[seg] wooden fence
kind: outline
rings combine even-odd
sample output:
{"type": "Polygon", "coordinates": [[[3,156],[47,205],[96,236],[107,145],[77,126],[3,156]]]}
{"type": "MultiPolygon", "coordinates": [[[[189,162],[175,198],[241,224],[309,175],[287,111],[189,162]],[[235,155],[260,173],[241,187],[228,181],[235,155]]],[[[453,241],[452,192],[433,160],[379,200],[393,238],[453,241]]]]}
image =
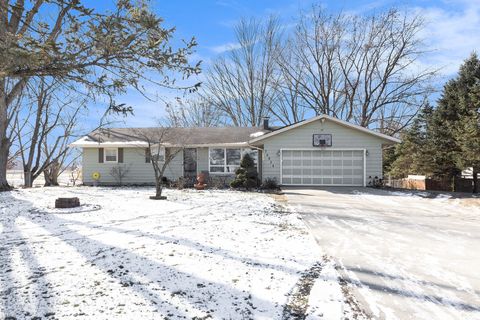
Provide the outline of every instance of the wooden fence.
{"type": "Polygon", "coordinates": [[[401,179],[386,180],[386,186],[403,189],[418,190],[442,191],[453,192],[451,191],[460,192],[472,192],[473,188],[473,179],[457,178],[452,179],[438,178],[414,179],[405,178],[401,179]]]}

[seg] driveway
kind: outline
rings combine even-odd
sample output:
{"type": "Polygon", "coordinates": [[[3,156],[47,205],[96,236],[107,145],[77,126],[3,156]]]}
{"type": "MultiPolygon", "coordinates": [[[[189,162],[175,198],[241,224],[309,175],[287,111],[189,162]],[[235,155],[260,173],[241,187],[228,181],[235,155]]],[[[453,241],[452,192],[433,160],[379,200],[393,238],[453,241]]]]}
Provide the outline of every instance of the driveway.
{"type": "Polygon", "coordinates": [[[285,190],[289,203],[302,217],[311,230],[321,248],[321,252],[329,254],[342,265],[358,297],[377,319],[480,319],[480,206],[468,205],[460,200],[440,196],[435,199],[427,199],[407,193],[381,191],[365,188],[344,188],[311,189],[291,188],[285,190]]]}

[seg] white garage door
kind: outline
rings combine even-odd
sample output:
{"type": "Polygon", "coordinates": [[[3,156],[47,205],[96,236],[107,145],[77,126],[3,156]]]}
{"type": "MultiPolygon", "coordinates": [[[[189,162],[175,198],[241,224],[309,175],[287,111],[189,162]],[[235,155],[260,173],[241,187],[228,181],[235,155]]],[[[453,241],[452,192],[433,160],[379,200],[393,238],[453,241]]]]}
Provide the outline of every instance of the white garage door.
{"type": "Polygon", "coordinates": [[[286,185],[351,186],[364,186],[364,150],[284,150],[281,151],[281,159],[282,163],[281,172],[281,184],[286,185]]]}

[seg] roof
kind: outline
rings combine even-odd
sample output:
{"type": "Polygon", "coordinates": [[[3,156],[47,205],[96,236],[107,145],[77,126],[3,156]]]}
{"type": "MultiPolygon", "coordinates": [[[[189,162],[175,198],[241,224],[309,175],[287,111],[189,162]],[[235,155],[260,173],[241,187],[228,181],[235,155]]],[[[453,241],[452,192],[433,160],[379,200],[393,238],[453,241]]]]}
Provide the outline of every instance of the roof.
{"type": "Polygon", "coordinates": [[[181,144],[190,146],[211,145],[229,145],[246,144],[253,137],[257,137],[269,132],[259,127],[198,127],[194,128],[118,128],[98,129],[93,131],[87,135],[72,143],[71,146],[80,147],[91,147],[98,146],[98,144],[116,146],[132,145],[137,146],[146,146],[148,139],[154,140],[163,134],[161,141],[162,144],[173,145],[181,144]]]}
{"type": "Polygon", "coordinates": [[[126,146],[148,146],[147,138],[154,142],[155,138],[164,135],[161,140],[161,144],[169,145],[200,146],[241,146],[255,143],[292,129],[323,119],[327,119],[340,125],[354,129],[379,138],[390,143],[398,143],[402,140],[341,120],[325,115],[319,115],[319,116],[280,128],[271,128],[274,130],[265,130],[259,127],[217,127],[173,128],[119,128],[97,129],[71,144],[71,146],[78,147],[94,147],[99,145],[115,147],[126,146]]]}
{"type": "Polygon", "coordinates": [[[281,133],[322,119],[326,119],[341,125],[347,127],[369,134],[377,137],[391,143],[400,143],[401,140],[369,129],[358,125],[352,124],[348,122],[326,115],[320,115],[310,119],[298,122],[294,124],[286,126],[250,140],[249,143],[253,143],[264,140],[281,133]]]}

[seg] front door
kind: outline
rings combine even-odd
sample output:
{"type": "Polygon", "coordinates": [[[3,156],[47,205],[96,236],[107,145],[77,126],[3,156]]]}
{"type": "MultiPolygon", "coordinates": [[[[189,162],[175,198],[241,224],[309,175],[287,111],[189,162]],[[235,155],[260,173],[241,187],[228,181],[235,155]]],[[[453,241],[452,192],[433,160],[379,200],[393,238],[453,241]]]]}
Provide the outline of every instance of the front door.
{"type": "Polygon", "coordinates": [[[186,148],[183,153],[184,165],[184,176],[186,179],[188,184],[192,184],[196,181],[195,180],[197,172],[197,152],[196,148],[186,148]]]}

